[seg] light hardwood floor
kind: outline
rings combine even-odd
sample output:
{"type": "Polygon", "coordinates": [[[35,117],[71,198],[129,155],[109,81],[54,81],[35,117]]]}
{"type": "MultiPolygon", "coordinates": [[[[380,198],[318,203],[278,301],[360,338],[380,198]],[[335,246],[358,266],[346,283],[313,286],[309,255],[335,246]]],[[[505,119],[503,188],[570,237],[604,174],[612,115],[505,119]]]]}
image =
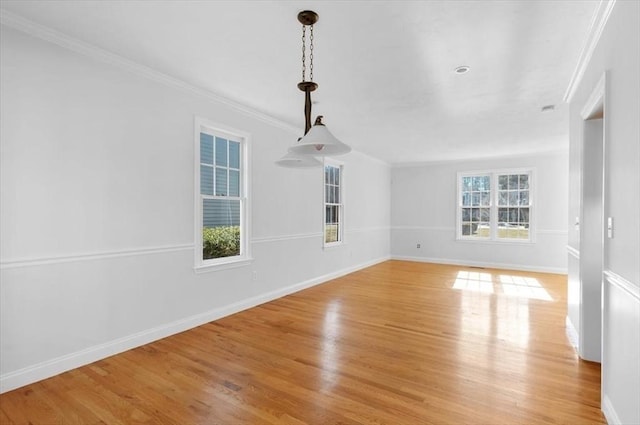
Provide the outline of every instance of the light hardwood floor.
{"type": "Polygon", "coordinates": [[[595,424],[606,423],[600,411],[600,365],[579,360],[566,335],[566,276],[395,261],[389,261],[312,288],[0,396],[0,423],[19,424],[357,424],[595,424]]]}

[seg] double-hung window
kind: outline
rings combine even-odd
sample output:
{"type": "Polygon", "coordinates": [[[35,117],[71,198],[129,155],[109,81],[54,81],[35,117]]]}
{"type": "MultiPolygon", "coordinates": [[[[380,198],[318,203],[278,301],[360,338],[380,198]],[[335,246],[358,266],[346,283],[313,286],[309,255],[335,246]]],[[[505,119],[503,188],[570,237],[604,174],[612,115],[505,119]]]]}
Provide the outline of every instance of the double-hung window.
{"type": "Polygon", "coordinates": [[[457,238],[463,240],[525,241],[532,242],[533,222],[533,170],[520,170],[494,171],[463,173],[458,173],[457,220],[457,238]]]}
{"type": "Polygon", "coordinates": [[[325,162],[324,171],[324,247],[339,245],[343,242],[344,226],[343,184],[344,186],[343,166],[338,164],[325,162]]]}
{"type": "Polygon", "coordinates": [[[196,268],[239,263],[249,259],[247,208],[247,159],[248,135],[233,130],[223,129],[202,119],[196,118],[196,201],[196,268]]]}

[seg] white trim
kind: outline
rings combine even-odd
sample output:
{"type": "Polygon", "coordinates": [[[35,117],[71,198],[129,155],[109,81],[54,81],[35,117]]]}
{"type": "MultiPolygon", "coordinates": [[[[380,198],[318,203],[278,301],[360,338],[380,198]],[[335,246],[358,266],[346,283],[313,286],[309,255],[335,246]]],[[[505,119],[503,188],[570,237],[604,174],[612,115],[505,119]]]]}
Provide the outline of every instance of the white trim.
{"type": "Polygon", "coordinates": [[[567,274],[567,269],[563,268],[545,267],[533,266],[525,264],[495,263],[476,261],[474,261],[428,257],[400,256],[392,254],[391,259],[396,260],[431,263],[453,265],[465,267],[478,267],[522,271],[562,274],[567,274]]]}
{"type": "MultiPolygon", "coordinates": [[[[425,226],[391,226],[390,230],[420,231],[430,231],[451,232],[455,232],[456,228],[454,227],[425,226]]],[[[536,234],[541,235],[551,235],[564,236],[568,235],[568,231],[564,230],[544,229],[539,229],[541,230],[536,230],[536,234]]]]}
{"type": "Polygon", "coordinates": [[[234,259],[231,261],[226,261],[211,263],[207,263],[195,266],[193,268],[195,273],[199,274],[224,270],[242,267],[250,265],[253,261],[253,257],[230,257],[234,259]]]}
{"type": "Polygon", "coordinates": [[[242,300],[226,306],[217,308],[124,337],[49,360],[15,371],[0,376],[0,394],[50,377],[80,367],[105,358],[193,328],[282,297],[343,276],[388,260],[390,257],[383,257],[352,266],[273,291],[242,300]]]}
{"type": "Polygon", "coordinates": [[[193,246],[194,252],[194,272],[199,273],[238,267],[248,265],[252,261],[251,250],[251,198],[250,194],[251,168],[250,156],[251,134],[207,119],[199,116],[194,116],[194,242],[193,246]],[[200,157],[201,143],[200,139],[203,132],[214,137],[218,136],[240,143],[240,201],[241,207],[240,211],[241,247],[240,255],[231,257],[203,260],[202,234],[203,228],[202,205],[202,197],[200,189],[201,158],[200,157]]]}
{"type": "Polygon", "coordinates": [[[604,395],[602,401],[602,411],[608,424],[612,425],[623,424],[616,412],[610,400],[607,395],[604,395]]]}
{"type": "Polygon", "coordinates": [[[346,237],[346,220],[345,207],[346,203],[345,178],[345,166],[344,162],[332,158],[324,157],[323,162],[322,185],[322,230],[323,228],[322,238],[323,249],[334,248],[346,244],[345,235],[346,237]],[[339,209],[338,228],[338,241],[327,243],[325,238],[326,232],[326,208],[327,204],[326,193],[326,176],[325,174],[327,166],[339,169],[339,182],[338,186],[339,192],[339,198],[340,202],[332,205],[338,205],[339,209]]]}
{"type": "MultiPolygon", "coordinates": [[[[255,244],[268,243],[301,239],[317,238],[321,238],[323,234],[319,232],[309,233],[294,234],[279,236],[259,237],[251,239],[251,243],[255,244]]],[[[380,226],[382,227],[374,227],[351,229],[346,230],[345,233],[353,234],[358,233],[363,233],[383,231],[389,231],[390,227],[380,226]]]]}
{"type": "Polygon", "coordinates": [[[455,232],[456,228],[454,227],[449,227],[427,226],[404,226],[391,226],[391,230],[422,231],[438,231],[455,232]]]}
{"type": "Polygon", "coordinates": [[[84,261],[89,261],[132,256],[176,252],[189,250],[193,250],[193,243],[188,244],[181,244],[129,249],[66,255],[46,257],[38,257],[7,260],[0,262],[0,269],[6,269],[64,263],[84,261]]]}
{"type": "Polygon", "coordinates": [[[346,233],[351,233],[349,234],[356,233],[364,233],[382,231],[389,231],[391,227],[385,226],[378,226],[376,227],[370,227],[351,229],[346,230],[346,233]]]}
{"type": "Polygon", "coordinates": [[[602,34],[612,10],[617,0],[601,0],[593,15],[588,34],[580,54],[579,59],[563,98],[566,103],[570,103],[577,89],[583,78],[584,74],[602,34]]]}
{"type": "Polygon", "coordinates": [[[43,25],[36,23],[5,9],[0,9],[0,20],[2,24],[48,42],[52,43],[98,61],[109,64],[153,81],[197,95],[211,101],[219,103],[278,128],[288,131],[297,136],[300,132],[300,128],[243,104],[225,97],[214,92],[188,83],[184,81],[135,62],[116,54],[100,48],[43,25]]]}
{"type": "Polygon", "coordinates": [[[314,233],[292,234],[290,235],[276,236],[255,238],[251,240],[251,243],[257,244],[264,243],[269,243],[273,242],[294,240],[301,239],[318,238],[322,237],[322,233],[318,232],[314,233]]]}
{"type": "Polygon", "coordinates": [[[580,258],[580,252],[579,250],[568,245],[566,247],[568,254],[572,256],[576,259],[579,260],[580,258]]]}
{"type": "Polygon", "coordinates": [[[615,273],[610,270],[603,271],[603,275],[606,281],[615,286],[621,289],[633,297],[634,297],[636,302],[640,302],[640,288],[629,281],[623,277],[615,273]]]}
{"type": "Polygon", "coordinates": [[[528,159],[534,156],[567,156],[569,152],[568,146],[567,148],[539,151],[524,153],[517,153],[515,154],[509,153],[501,155],[496,155],[480,157],[475,156],[470,158],[457,158],[428,161],[404,162],[391,163],[390,168],[411,168],[441,165],[454,164],[480,163],[488,161],[492,161],[497,159],[502,160],[511,160],[528,159]]]}
{"type": "Polygon", "coordinates": [[[500,243],[536,244],[536,222],[535,203],[537,192],[536,176],[537,172],[536,167],[519,167],[517,168],[480,170],[474,171],[458,171],[456,180],[457,184],[456,191],[456,226],[455,233],[457,242],[464,242],[483,243],[481,242],[500,243]],[[499,189],[498,184],[499,176],[504,175],[513,175],[516,174],[524,174],[528,175],[529,185],[528,191],[529,195],[529,206],[518,206],[518,208],[524,207],[529,209],[529,220],[528,239],[508,238],[500,238],[498,229],[499,219],[499,210],[500,206],[498,200],[499,189]],[[477,208],[489,209],[490,213],[489,226],[489,234],[485,237],[481,237],[469,235],[466,236],[462,234],[462,209],[467,206],[462,206],[462,180],[466,177],[477,177],[475,176],[490,177],[489,196],[490,194],[489,206],[478,206],[477,208]]]}
{"type": "Polygon", "coordinates": [[[581,112],[581,117],[585,120],[589,120],[593,115],[599,108],[604,106],[604,99],[606,83],[606,73],[605,71],[592,91],[588,99],[585,103],[581,112]]]}

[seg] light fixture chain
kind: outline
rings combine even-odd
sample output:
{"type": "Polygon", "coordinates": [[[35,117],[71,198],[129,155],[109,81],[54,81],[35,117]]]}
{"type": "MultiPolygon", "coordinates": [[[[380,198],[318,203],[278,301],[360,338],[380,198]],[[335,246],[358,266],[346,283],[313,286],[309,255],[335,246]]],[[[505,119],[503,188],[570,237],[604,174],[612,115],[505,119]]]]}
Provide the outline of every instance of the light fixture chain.
{"type": "Polygon", "coordinates": [[[311,25],[310,28],[310,51],[309,55],[310,63],[310,81],[313,82],[313,52],[314,48],[313,39],[313,25],[311,25]]]}
{"type": "Polygon", "coordinates": [[[303,24],[302,27],[302,82],[305,82],[306,74],[306,25],[303,24]]]}

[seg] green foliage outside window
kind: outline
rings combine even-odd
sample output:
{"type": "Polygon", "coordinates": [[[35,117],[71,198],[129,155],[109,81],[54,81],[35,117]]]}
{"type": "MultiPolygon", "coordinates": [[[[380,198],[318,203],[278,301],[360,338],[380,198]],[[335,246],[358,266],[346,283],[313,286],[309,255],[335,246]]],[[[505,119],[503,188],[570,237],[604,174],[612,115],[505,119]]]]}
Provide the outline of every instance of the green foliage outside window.
{"type": "Polygon", "coordinates": [[[220,227],[207,227],[203,228],[203,259],[211,259],[234,256],[240,255],[240,226],[224,226],[220,227]]]}

